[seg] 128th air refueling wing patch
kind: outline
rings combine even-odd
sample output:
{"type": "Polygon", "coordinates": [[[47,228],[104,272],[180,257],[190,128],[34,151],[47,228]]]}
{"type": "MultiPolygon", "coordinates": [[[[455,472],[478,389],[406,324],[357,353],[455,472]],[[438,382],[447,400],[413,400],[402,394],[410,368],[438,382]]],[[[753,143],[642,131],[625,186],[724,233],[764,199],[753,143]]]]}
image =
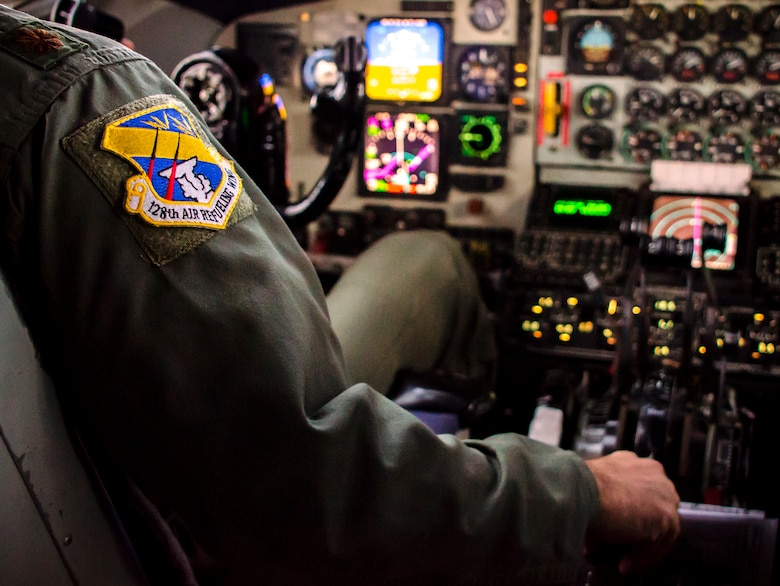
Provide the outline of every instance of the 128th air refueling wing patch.
{"type": "Polygon", "coordinates": [[[233,163],[209,143],[207,136],[184,104],[172,96],[158,95],[140,99],[119,108],[87,124],[63,140],[63,146],[95,182],[124,219],[152,262],[161,265],[192,249],[222,230],[254,212],[254,205],[244,190],[233,163]]]}

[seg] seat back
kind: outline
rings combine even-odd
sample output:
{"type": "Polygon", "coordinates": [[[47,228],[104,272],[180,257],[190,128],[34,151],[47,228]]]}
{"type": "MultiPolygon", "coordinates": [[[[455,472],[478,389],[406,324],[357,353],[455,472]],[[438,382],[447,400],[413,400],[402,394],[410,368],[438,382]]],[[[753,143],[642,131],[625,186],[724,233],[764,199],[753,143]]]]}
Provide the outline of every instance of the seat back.
{"type": "Polygon", "coordinates": [[[41,367],[27,330],[0,273],[0,520],[0,574],[2,583],[20,586],[38,584],[54,585],[137,586],[148,583],[105,496],[91,476],[89,466],[67,428],[51,381],[41,367]]]}

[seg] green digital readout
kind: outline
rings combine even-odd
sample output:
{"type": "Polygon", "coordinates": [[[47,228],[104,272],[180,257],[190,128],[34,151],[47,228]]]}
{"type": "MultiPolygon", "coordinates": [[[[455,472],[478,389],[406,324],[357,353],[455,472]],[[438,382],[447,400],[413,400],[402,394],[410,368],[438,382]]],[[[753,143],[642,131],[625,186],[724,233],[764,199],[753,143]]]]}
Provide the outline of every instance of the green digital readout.
{"type": "Polygon", "coordinates": [[[602,200],[566,199],[563,199],[554,201],[553,210],[554,215],[559,216],[577,216],[605,218],[610,216],[612,212],[612,204],[606,201],[602,200]]]}

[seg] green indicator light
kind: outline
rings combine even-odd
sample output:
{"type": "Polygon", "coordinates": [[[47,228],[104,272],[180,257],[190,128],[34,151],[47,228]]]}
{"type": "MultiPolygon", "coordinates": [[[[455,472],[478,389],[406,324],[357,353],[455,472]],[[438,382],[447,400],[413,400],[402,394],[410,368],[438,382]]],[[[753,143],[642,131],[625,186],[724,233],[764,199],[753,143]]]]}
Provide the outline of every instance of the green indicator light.
{"type": "Polygon", "coordinates": [[[553,206],[553,214],[561,216],[572,216],[577,215],[589,217],[609,217],[612,212],[612,205],[608,202],[601,200],[556,200],[553,206]]]}

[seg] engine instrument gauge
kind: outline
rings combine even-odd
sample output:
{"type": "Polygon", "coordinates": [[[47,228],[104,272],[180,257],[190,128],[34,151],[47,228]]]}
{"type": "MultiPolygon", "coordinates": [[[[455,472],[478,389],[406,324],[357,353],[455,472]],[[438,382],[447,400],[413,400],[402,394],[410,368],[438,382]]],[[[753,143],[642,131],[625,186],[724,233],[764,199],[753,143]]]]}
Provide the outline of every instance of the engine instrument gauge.
{"type": "Polygon", "coordinates": [[[711,73],[716,80],[722,83],[737,83],[743,80],[748,72],[748,58],[745,52],[741,49],[734,47],[730,47],[721,50],[713,58],[711,68],[711,73]]]}
{"type": "Polygon", "coordinates": [[[641,127],[627,127],[624,132],[621,144],[621,151],[625,160],[627,161],[645,165],[649,164],[654,160],[660,159],[662,155],[663,134],[656,128],[639,126],[641,127]]]}
{"type": "Polygon", "coordinates": [[[748,7],[742,4],[727,4],[718,9],[712,16],[712,28],[716,34],[718,34],[721,42],[727,43],[731,43],[745,40],[751,32],[753,25],[752,13],[748,7]]]}
{"type": "Polygon", "coordinates": [[[665,70],[666,56],[660,48],[654,45],[644,44],[639,44],[629,50],[626,60],[626,69],[628,74],[641,81],[659,80],[663,75],[665,70]]]}
{"type": "Polygon", "coordinates": [[[768,50],[761,53],[755,60],[753,70],[754,75],[761,84],[768,85],[777,85],[780,81],[780,50],[768,50]]]}
{"type": "Polygon", "coordinates": [[[507,117],[505,112],[487,113],[461,113],[459,117],[460,123],[458,137],[460,148],[458,162],[471,165],[490,166],[502,165],[506,162],[507,154],[507,147],[504,140],[507,130],[507,117]]]}
{"type": "Polygon", "coordinates": [[[717,91],[710,96],[708,100],[708,105],[709,115],[715,123],[727,126],[737,124],[747,112],[747,102],[741,93],[733,90],[726,89],[717,91]]]}
{"type": "Polygon", "coordinates": [[[753,23],[754,32],[761,38],[764,44],[771,44],[780,43],[780,4],[773,4],[762,9],[760,13],[754,18],[753,23]]]}
{"type": "Polygon", "coordinates": [[[675,79],[682,82],[695,82],[701,80],[704,76],[706,72],[706,59],[703,51],[696,47],[689,46],[681,48],[670,57],[668,69],[675,79]]]}
{"type": "Polygon", "coordinates": [[[493,46],[475,46],[466,48],[459,59],[457,84],[460,90],[467,99],[485,103],[494,103],[505,99],[508,93],[508,57],[501,48],[493,46]]]}
{"type": "Polygon", "coordinates": [[[756,170],[763,171],[777,167],[780,162],[780,135],[773,132],[767,132],[750,138],[746,148],[748,160],[756,170]]]}
{"type": "Polygon", "coordinates": [[[507,10],[505,0],[472,0],[469,13],[470,20],[477,29],[483,31],[492,31],[501,26],[506,18],[507,10]]]}
{"type": "Polygon", "coordinates": [[[648,3],[646,4],[635,4],[631,9],[628,20],[630,30],[644,40],[654,40],[663,36],[669,27],[669,14],[666,8],[662,4],[654,3],[648,3]]]}
{"type": "Polygon", "coordinates": [[[672,14],[671,22],[672,28],[680,40],[685,41],[694,41],[703,38],[709,29],[710,23],[710,18],[709,13],[706,8],[701,5],[689,3],[681,6],[672,14]]]}
{"type": "Polygon", "coordinates": [[[616,102],[616,96],[614,91],[606,85],[600,84],[596,84],[588,87],[582,92],[580,99],[580,106],[583,113],[586,117],[594,119],[602,119],[607,117],[613,112],[616,102]]]}
{"type": "Polygon", "coordinates": [[[607,17],[601,18],[587,17],[574,24],[569,42],[568,69],[571,73],[599,75],[617,75],[622,73],[623,66],[625,39],[625,22],[622,18],[614,17],[607,17]]]}
{"type": "Polygon", "coordinates": [[[736,163],[745,159],[745,141],[742,135],[738,132],[730,130],[724,130],[713,133],[705,142],[705,158],[709,161],[717,163],[736,163]]]}
{"type": "Polygon", "coordinates": [[[701,135],[696,131],[689,129],[682,128],[668,135],[663,144],[663,149],[664,157],[671,160],[680,161],[697,161],[702,159],[703,153],[703,140],[701,135]]]}
{"type": "Polygon", "coordinates": [[[706,102],[704,96],[699,92],[691,88],[678,88],[670,93],[668,102],[669,106],[669,114],[676,122],[691,122],[697,120],[706,110],[706,102]]]}
{"type": "Polygon", "coordinates": [[[658,120],[661,116],[665,114],[667,104],[665,96],[659,91],[650,87],[641,86],[631,90],[626,97],[626,111],[632,120],[646,122],[650,122],[658,120]]]}
{"type": "Polygon", "coordinates": [[[598,159],[603,157],[611,151],[614,146],[614,138],[611,130],[603,125],[597,124],[590,124],[581,128],[578,132],[575,138],[575,143],[581,154],[585,157],[591,159],[598,159]]]}
{"type": "Polygon", "coordinates": [[[775,126],[780,124],[780,93],[772,91],[758,91],[751,99],[749,103],[749,116],[751,121],[758,125],[765,126],[775,126]]]}

